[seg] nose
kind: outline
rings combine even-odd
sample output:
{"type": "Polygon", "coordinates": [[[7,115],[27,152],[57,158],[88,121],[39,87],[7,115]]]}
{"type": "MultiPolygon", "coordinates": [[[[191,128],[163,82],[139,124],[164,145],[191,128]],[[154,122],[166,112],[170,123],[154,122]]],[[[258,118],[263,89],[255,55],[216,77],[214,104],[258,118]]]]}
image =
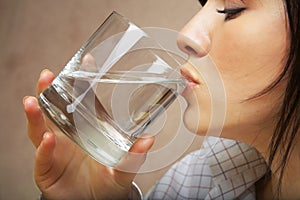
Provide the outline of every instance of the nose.
{"type": "Polygon", "coordinates": [[[177,44],[179,48],[190,56],[198,57],[202,57],[206,55],[207,55],[210,50],[211,46],[211,42],[210,29],[208,21],[209,18],[204,16],[206,15],[201,10],[187,23],[179,33],[178,37],[177,38],[177,44]]]}

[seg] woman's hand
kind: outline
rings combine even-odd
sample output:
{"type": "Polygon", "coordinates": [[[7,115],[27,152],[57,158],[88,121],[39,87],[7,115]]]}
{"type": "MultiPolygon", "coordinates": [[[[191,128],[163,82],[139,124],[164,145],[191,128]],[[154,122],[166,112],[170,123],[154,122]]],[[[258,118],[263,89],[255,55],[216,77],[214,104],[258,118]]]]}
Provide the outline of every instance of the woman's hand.
{"type": "MultiPolygon", "coordinates": [[[[25,111],[27,118],[27,129],[28,135],[34,145],[37,149],[35,154],[34,177],[37,185],[46,199],[122,199],[127,198],[131,185],[131,183],[135,175],[134,173],[128,173],[118,170],[106,167],[97,162],[89,156],[79,147],[57,129],[53,126],[49,128],[52,125],[46,121],[38,105],[38,100],[34,97],[25,97],[23,101],[25,111]],[[55,134],[50,130],[54,130],[55,134]]],[[[154,140],[152,136],[147,138],[139,139],[132,147],[130,151],[144,155],[151,147],[154,140]]],[[[37,95],[41,92],[51,83],[54,78],[53,73],[48,70],[43,70],[37,85],[37,95]]],[[[132,157],[127,156],[121,163],[122,166],[133,166],[138,168],[143,163],[145,156],[132,157]]]]}

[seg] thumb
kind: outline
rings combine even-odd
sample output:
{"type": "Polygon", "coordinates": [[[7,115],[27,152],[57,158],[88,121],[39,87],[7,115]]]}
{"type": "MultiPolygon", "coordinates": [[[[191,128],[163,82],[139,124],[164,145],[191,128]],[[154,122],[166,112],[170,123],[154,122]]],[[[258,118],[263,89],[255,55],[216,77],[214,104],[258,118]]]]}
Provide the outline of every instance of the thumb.
{"type": "Polygon", "coordinates": [[[152,136],[142,136],[144,137],[138,139],[133,145],[127,154],[125,155],[117,166],[115,166],[115,175],[116,179],[120,185],[127,186],[129,186],[143,163],[145,162],[147,152],[149,151],[152,146],[154,142],[154,137],[152,136]]]}
{"type": "Polygon", "coordinates": [[[45,133],[44,133],[42,141],[38,147],[36,152],[35,159],[35,166],[34,175],[37,183],[41,183],[43,180],[47,180],[50,172],[53,165],[54,158],[53,157],[53,153],[55,146],[56,141],[55,136],[53,133],[47,132],[45,133]]]}

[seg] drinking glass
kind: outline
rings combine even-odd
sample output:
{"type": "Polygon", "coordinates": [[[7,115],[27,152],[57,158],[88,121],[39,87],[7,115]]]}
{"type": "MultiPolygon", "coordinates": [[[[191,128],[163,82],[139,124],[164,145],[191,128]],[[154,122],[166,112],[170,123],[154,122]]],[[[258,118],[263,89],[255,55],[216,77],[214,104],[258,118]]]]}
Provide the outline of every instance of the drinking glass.
{"type": "Polygon", "coordinates": [[[41,108],[50,120],[66,135],[97,161],[107,166],[115,166],[138,138],[143,135],[144,131],[175,99],[184,89],[186,85],[186,81],[180,74],[178,70],[185,60],[164,49],[143,30],[132,23],[126,18],[114,11],[70,60],[48,88],[40,94],[38,99],[41,108]]]}

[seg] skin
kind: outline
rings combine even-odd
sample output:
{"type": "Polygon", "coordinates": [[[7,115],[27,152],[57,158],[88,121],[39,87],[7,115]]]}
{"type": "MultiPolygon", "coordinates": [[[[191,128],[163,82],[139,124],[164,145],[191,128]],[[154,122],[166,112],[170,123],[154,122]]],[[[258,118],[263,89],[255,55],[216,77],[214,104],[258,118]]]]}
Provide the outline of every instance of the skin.
{"type": "MultiPolygon", "coordinates": [[[[271,92],[256,99],[245,101],[268,86],[279,74],[283,68],[285,55],[287,51],[288,44],[285,20],[285,14],[282,2],[277,0],[253,1],[220,1],[211,0],[207,2],[201,10],[181,31],[182,37],[178,41],[179,47],[190,55],[199,58],[208,54],[210,55],[221,75],[227,95],[227,113],[223,131],[222,137],[238,139],[251,144],[251,138],[244,137],[246,135],[256,135],[260,132],[272,132],[274,120],[276,117],[281,98],[280,97],[283,93],[284,83],[271,92]],[[221,10],[224,8],[242,8],[247,7],[244,11],[236,15],[233,19],[225,20],[226,15],[216,12],[217,9],[221,10]],[[240,138],[241,132],[243,132],[243,137],[240,138]]],[[[196,66],[186,65],[182,70],[188,72],[200,83],[193,87],[190,93],[185,95],[190,107],[193,108],[199,106],[203,116],[209,115],[205,108],[210,107],[209,99],[207,99],[207,88],[204,81],[201,76],[201,70],[196,66]]],[[[208,127],[208,123],[203,123],[198,127],[194,128],[199,134],[203,134],[208,127]]],[[[188,109],[186,113],[186,118],[190,118],[194,109],[188,109]]]]}
{"type": "MultiPolygon", "coordinates": [[[[225,123],[223,128],[222,137],[238,140],[252,145],[266,158],[268,143],[271,137],[285,85],[284,81],[270,92],[258,98],[247,100],[265,88],[276,78],[283,68],[288,47],[288,32],[286,26],[286,18],[282,0],[208,0],[204,7],[191,19],[181,31],[181,35],[178,39],[178,46],[195,59],[210,55],[221,76],[226,92],[227,110],[225,123]],[[245,8],[242,12],[236,14],[228,19],[228,15],[217,11],[222,9],[245,8]]],[[[107,168],[95,162],[64,136],[59,134],[54,135],[50,130],[39,108],[35,97],[25,97],[24,102],[25,111],[28,121],[28,134],[33,143],[37,148],[35,159],[35,180],[38,186],[45,196],[51,199],[89,199],[93,198],[104,199],[114,194],[118,197],[126,197],[135,174],[129,174],[107,168]],[[71,148],[65,148],[66,144],[71,148]]],[[[190,79],[189,87],[183,94],[188,104],[184,118],[185,123],[189,129],[200,135],[204,135],[208,129],[211,109],[210,98],[208,88],[202,76],[200,67],[187,64],[182,67],[181,72],[190,79]],[[202,115],[196,112],[199,107],[202,115]]],[[[50,84],[55,76],[49,71],[44,69],[37,85],[37,93],[41,92],[50,84]]],[[[153,142],[153,138],[140,139],[132,148],[131,152],[147,153],[153,142]]],[[[258,196],[264,198],[270,197],[273,186],[277,184],[276,174],[267,184],[263,184],[260,188],[258,196]]],[[[283,191],[284,197],[295,197],[292,192],[287,195],[288,191],[297,191],[299,177],[295,177],[294,185],[287,188],[288,181],[284,178],[283,191]]],[[[143,159],[133,159],[129,160],[138,166],[142,165],[143,159]]],[[[287,169],[287,174],[291,174],[293,166],[287,169]]],[[[295,159],[294,165],[300,164],[299,159],[295,159]]],[[[299,154],[292,154],[292,157],[299,157],[299,154]]]]}

